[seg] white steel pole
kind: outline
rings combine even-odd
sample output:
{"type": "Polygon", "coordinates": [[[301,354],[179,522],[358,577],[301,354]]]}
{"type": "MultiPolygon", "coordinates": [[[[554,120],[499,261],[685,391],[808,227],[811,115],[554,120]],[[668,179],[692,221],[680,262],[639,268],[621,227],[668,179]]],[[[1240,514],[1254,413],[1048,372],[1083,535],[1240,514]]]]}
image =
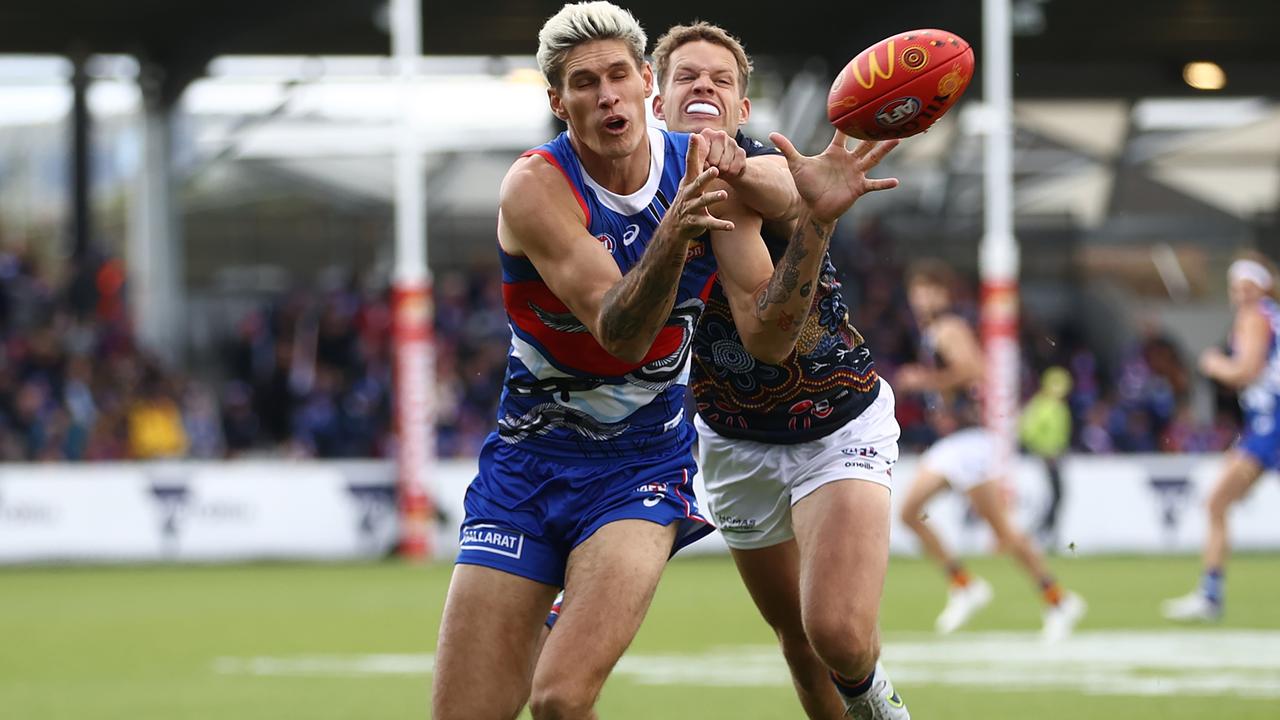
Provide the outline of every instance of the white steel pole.
{"type": "Polygon", "coordinates": [[[433,304],[427,259],[425,166],[419,137],[412,119],[415,80],[422,51],[422,27],[421,0],[392,0],[390,16],[392,48],[399,72],[401,107],[395,155],[395,258],[393,284],[393,333],[395,372],[394,405],[398,435],[397,452],[397,482],[400,523],[400,554],[417,561],[431,558],[434,553],[435,515],[432,501],[435,476],[435,447],[433,402],[435,371],[433,333],[433,304]]]}
{"type": "Polygon", "coordinates": [[[1014,230],[1013,193],[1012,44],[1009,0],[983,0],[983,77],[985,101],[986,133],[984,148],[984,230],[979,259],[982,281],[981,331],[986,360],[984,391],[985,422],[998,438],[997,466],[1003,477],[1010,478],[1013,467],[1019,399],[1018,284],[1019,255],[1014,230]]]}

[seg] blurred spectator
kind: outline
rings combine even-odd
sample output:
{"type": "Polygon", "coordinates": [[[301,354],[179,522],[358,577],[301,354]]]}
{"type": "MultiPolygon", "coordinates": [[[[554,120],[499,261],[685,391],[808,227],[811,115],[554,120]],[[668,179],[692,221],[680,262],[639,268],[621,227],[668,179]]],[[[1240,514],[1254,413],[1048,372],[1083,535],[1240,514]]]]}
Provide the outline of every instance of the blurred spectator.
{"type": "Polygon", "coordinates": [[[1081,449],[1087,452],[1096,453],[1108,453],[1113,452],[1115,448],[1108,425],[1108,418],[1110,414],[1110,406],[1105,402],[1098,402],[1088,407],[1085,419],[1079,433],[1081,449]]]}
{"type": "Polygon", "coordinates": [[[183,422],[182,413],[165,382],[154,369],[143,381],[141,391],[128,410],[129,453],[132,458],[144,460],[179,457],[186,453],[189,443],[183,422]]]}
{"type": "Polygon", "coordinates": [[[182,424],[189,441],[188,457],[210,459],[224,457],[225,451],[222,422],[216,398],[212,394],[203,384],[192,383],[188,387],[181,402],[182,412],[182,424]]]}
{"type": "Polygon", "coordinates": [[[187,444],[174,397],[180,385],[157,364],[134,347],[121,306],[123,271],[118,261],[90,258],[68,268],[62,284],[55,273],[44,273],[22,248],[0,252],[0,456],[6,461],[105,460],[183,454],[187,444]]]}
{"type": "Polygon", "coordinates": [[[225,385],[223,393],[222,418],[222,432],[227,453],[234,456],[251,450],[261,439],[262,428],[259,416],[254,411],[252,403],[252,391],[244,382],[232,381],[225,385]]]}
{"type": "MultiPolygon", "coordinates": [[[[117,258],[87,258],[59,273],[42,272],[29,253],[20,248],[0,252],[0,460],[102,460],[179,455],[206,458],[254,454],[326,457],[381,457],[393,452],[391,313],[387,288],[361,285],[352,277],[331,277],[315,289],[296,289],[267,299],[240,317],[216,372],[197,381],[176,376],[134,345],[124,298],[125,268],[117,258]]],[[[1192,376],[1177,345],[1150,322],[1117,364],[1107,364],[1069,327],[1051,327],[1026,314],[1023,325],[1023,394],[1030,397],[1042,372],[1055,364],[1067,369],[1071,389],[1065,400],[1073,420],[1074,449],[1086,452],[1218,452],[1230,443],[1239,425],[1235,396],[1223,395],[1212,423],[1195,423],[1187,405],[1192,376]]],[[[436,277],[435,314],[437,447],[441,457],[473,457],[493,425],[510,342],[499,271],[491,266],[441,271],[436,277]]],[[[841,224],[831,250],[854,324],[870,342],[881,373],[891,381],[897,367],[914,360],[919,341],[901,283],[902,264],[888,230],[873,219],[860,226],[841,224]]],[[[897,411],[904,451],[919,450],[934,441],[919,398],[903,393],[897,411]]],[[[971,283],[957,291],[960,312],[976,321],[976,287],[971,283]]]]}
{"type": "MultiPolygon", "coordinates": [[[[237,383],[223,402],[223,427],[229,452],[256,450],[287,453],[295,456],[340,457],[382,456],[392,452],[391,315],[387,290],[360,290],[348,279],[320,293],[290,292],[242,317],[228,355],[228,369],[237,383]]],[[[471,272],[443,271],[437,279],[435,328],[437,387],[435,402],[438,452],[443,457],[474,456],[495,421],[497,400],[505,367],[509,332],[501,302],[501,281],[496,272],[477,270],[471,272]]]]}
{"type": "Polygon", "coordinates": [[[1195,422],[1189,407],[1183,405],[1178,411],[1161,436],[1159,449],[1163,452],[1194,453],[1207,452],[1221,452],[1231,445],[1239,431],[1238,426],[1232,414],[1220,412],[1215,414],[1214,422],[1206,425],[1195,422]]]}

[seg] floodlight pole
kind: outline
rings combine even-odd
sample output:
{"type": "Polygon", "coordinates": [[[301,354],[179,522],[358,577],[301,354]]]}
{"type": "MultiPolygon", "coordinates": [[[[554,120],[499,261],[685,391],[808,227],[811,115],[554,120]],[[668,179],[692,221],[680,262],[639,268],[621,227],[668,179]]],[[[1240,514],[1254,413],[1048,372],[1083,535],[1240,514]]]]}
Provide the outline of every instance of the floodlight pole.
{"type": "Polygon", "coordinates": [[[435,373],[431,279],[427,262],[425,165],[421,145],[412,117],[415,80],[422,51],[421,0],[392,0],[390,16],[392,48],[399,72],[401,107],[395,155],[395,257],[393,277],[394,408],[397,431],[397,490],[400,524],[400,555],[421,561],[433,557],[435,528],[432,492],[435,475],[434,393],[435,373]]]}
{"type": "Polygon", "coordinates": [[[1001,477],[1012,479],[1019,401],[1018,288],[1019,253],[1014,231],[1013,192],[1012,45],[1009,0],[983,0],[983,83],[985,99],[986,136],[984,146],[984,232],[979,257],[982,282],[981,301],[981,332],[986,364],[984,388],[984,422],[994,433],[998,441],[996,465],[1001,477]]]}

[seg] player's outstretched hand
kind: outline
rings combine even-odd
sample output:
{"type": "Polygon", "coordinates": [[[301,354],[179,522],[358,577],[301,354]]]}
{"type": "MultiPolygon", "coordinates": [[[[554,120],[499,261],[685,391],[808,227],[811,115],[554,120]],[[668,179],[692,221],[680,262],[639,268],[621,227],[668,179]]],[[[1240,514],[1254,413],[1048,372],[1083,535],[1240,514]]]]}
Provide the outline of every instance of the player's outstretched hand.
{"type": "Polygon", "coordinates": [[[707,140],[698,134],[692,134],[689,138],[689,145],[686,157],[686,171],[679,185],[678,191],[661,223],[669,224],[678,237],[693,239],[710,230],[730,231],[735,228],[733,222],[716,218],[709,212],[708,207],[727,198],[726,190],[707,190],[707,185],[720,174],[716,166],[704,167],[708,153],[707,140]]]}
{"type": "Polygon", "coordinates": [[[898,140],[876,141],[862,141],[852,150],[847,148],[847,136],[837,130],[832,141],[823,152],[815,156],[803,156],[787,138],[779,133],[771,133],[770,138],[786,158],[799,194],[819,222],[833,222],[851,207],[858,198],[869,192],[894,188],[899,184],[896,178],[874,179],[866,176],[897,144],[898,140]]]}

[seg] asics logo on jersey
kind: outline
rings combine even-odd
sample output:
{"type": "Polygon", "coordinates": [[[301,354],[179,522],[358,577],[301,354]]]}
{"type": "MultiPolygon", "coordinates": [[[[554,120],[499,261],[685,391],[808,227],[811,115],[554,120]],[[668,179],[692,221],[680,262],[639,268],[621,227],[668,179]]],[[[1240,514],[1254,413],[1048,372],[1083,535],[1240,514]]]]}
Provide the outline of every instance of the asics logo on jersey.
{"type": "Polygon", "coordinates": [[[639,227],[635,224],[630,224],[624,231],[622,239],[624,246],[629,246],[636,240],[639,234],[639,227]]]}
{"type": "Polygon", "coordinates": [[[634,492],[641,493],[649,493],[652,495],[643,500],[643,504],[647,507],[653,507],[659,504],[662,500],[668,488],[668,484],[664,482],[656,482],[643,485],[636,488],[634,492]]]}

